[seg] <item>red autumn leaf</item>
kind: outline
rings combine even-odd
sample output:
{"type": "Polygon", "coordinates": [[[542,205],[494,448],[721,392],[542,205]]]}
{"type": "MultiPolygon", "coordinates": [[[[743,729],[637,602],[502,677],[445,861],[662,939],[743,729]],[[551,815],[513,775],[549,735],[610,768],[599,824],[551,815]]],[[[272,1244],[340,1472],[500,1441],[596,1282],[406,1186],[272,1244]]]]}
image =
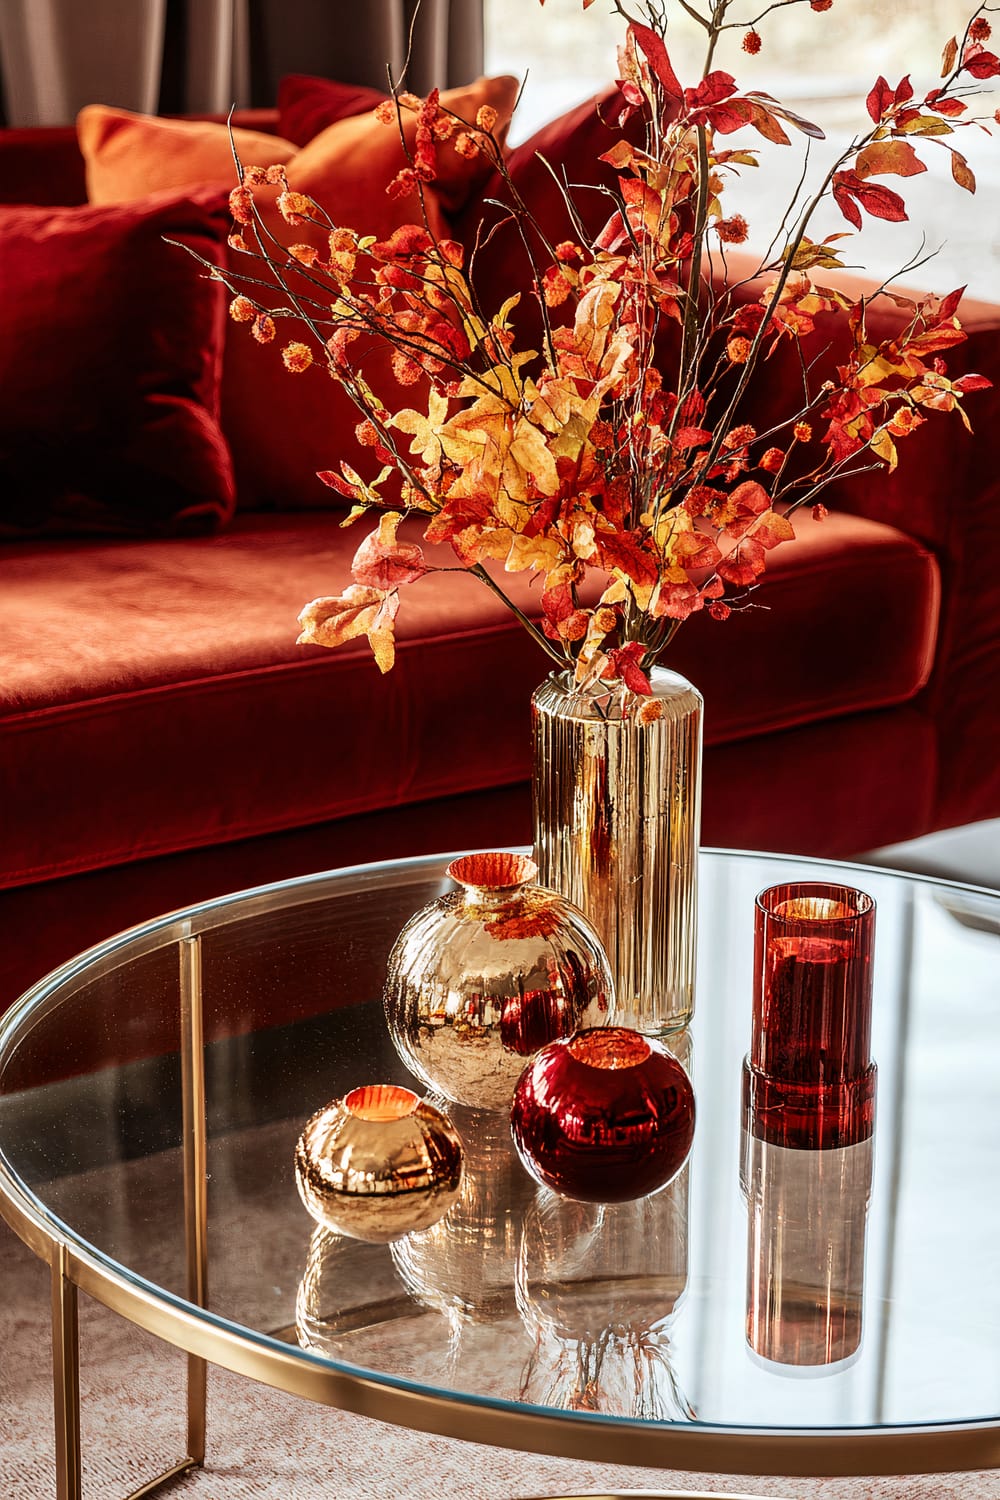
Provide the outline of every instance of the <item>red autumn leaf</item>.
{"type": "Polygon", "coordinates": [[[574,605],[570,585],[564,582],[556,587],[544,590],[541,600],[543,610],[548,619],[557,622],[567,619],[574,611],[574,605]]]}
{"type": "Polygon", "coordinates": [[[1000,59],[994,54],[984,49],[978,44],[973,44],[963,53],[962,69],[978,79],[982,80],[1000,75],[1000,59]]]}
{"type": "Polygon", "coordinates": [[[956,314],[962,298],[966,290],[966,286],[962,286],[948,294],[942,301],[933,320],[935,324],[951,318],[956,314]]]}
{"type": "Polygon", "coordinates": [[[895,92],[881,74],[867,97],[866,103],[869,114],[874,123],[878,124],[894,102],[895,92]]]}
{"type": "Polygon", "coordinates": [[[708,74],[695,89],[686,89],[684,95],[685,105],[690,110],[701,108],[708,108],[728,98],[736,92],[736,80],[727,72],[717,70],[708,74]]]}
{"type": "Polygon", "coordinates": [[[967,106],[963,101],[946,96],[942,97],[943,90],[935,89],[928,93],[924,102],[929,109],[946,117],[955,117],[967,111],[967,106]]]}
{"type": "Polygon", "coordinates": [[[629,31],[644,53],[655,75],[668,98],[680,102],[683,97],[683,90],[670,62],[663,39],[649,27],[634,21],[629,25],[629,31]]]}
{"type": "Polygon", "coordinates": [[[693,583],[686,581],[682,583],[667,583],[662,586],[653,612],[658,616],[681,620],[685,620],[693,613],[703,608],[703,594],[693,583]]]}
{"type": "Polygon", "coordinates": [[[617,535],[599,531],[595,537],[603,566],[610,568],[617,568],[638,585],[653,585],[658,577],[657,561],[629,534],[617,535]]]}
{"type": "Polygon", "coordinates": [[[893,101],[894,105],[898,106],[905,103],[913,97],[913,90],[911,84],[910,76],[906,75],[900,82],[895,91],[893,101]]]}
{"type": "Polygon", "coordinates": [[[862,219],[860,211],[846,187],[839,183],[836,174],[833,181],[832,192],[834,200],[846,220],[859,230],[862,228],[862,219]]]}
{"type": "Polygon", "coordinates": [[[420,545],[409,543],[398,543],[388,546],[381,540],[379,531],[374,531],[359,546],[352,563],[352,575],[360,586],[382,590],[390,590],[419,579],[428,571],[420,545]]]}
{"type": "Polygon", "coordinates": [[[675,434],[673,440],[674,447],[681,452],[691,447],[703,445],[711,441],[712,435],[711,431],[695,426],[683,426],[675,434]]]}
{"type": "Polygon", "coordinates": [[[907,220],[904,201],[898,193],[880,185],[865,181],[852,172],[840,172],[835,174],[833,181],[833,191],[835,200],[847,219],[857,227],[861,227],[860,216],[850,212],[847,205],[852,197],[873,217],[896,222],[907,220]]]}
{"type": "Polygon", "coordinates": [[[908,142],[899,139],[873,143],[860,152],[855,163],[855,174],[863,179],[879,175],[897,175],[905,177],[917,175],[926,171],[926,166],[917,156],[915,150],[908,142]]]}
{"type": "Polygon", "coordinates": [[[729,496],[729,501],[736,509],[737,514],[750,515],[758,515],[770,508],[770,499],[766,491],[760,483],[754,480],[746,480],[736,487],[729,496]]]}
{"type": "Polygon", "coordinates": [[[973,391],[991,389],[993,384],[989,379],[977,374],[967,374],[956,379],[953,383],[953,389],[963,394],[973,391]]]}
{"type": "Polygon", "coordinates": [[[768,551],[782,542],[796,539],[794,529],[786,517],[770,509],[761,515],[754,528],[753,537],[768,551]]]}
{"type": "Polygon", "coordinates": [[[714,568],[721,559],[722,554],[714,540],[702,532],[683,532],[674,540],[672,554],[682,568],[689,569],[705,567],[714,568]]]}
{"type": "Polygon", "coordinates": [[[716,571],[721,578],[732,584],[743,585],[752,583],[765,568],[765,551],[752,535],[742,539],[733,550],[719,565],[716,571]]]}
{"type": "Polygon", "coordinates": [[[733,133],[752,122],[752,110],[748,101],[738,98],[724,101],[705,112],[706,120],[718,134],[726,135],[733,133]]]}
{"type": "Polygon", "coordinates": [[[358,486],[350,483],[333,471],[318,471],[317,476],[323,483],[347,498],[358,499],[358,486]]]}
{"type": "MultiPolygon", "coordinates": [[[[613,671],[633,693],[644,696],[650,696],[652,691],[648,677],[638,665],[645,653],[645,649],[639,642],[629,642],[626,646],[609,650],[607,654],[613,671]]],[[[603,676],[611,675],[606,670],[603,676]]]]}

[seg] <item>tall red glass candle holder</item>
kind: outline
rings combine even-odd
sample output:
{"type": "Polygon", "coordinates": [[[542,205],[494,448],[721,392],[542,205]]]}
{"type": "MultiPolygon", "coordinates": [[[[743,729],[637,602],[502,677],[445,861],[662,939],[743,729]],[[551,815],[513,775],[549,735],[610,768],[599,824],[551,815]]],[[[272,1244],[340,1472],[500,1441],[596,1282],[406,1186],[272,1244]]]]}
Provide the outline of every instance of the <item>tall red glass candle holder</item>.
{"type": "Polygon", "coordinates": [[[751,1050],[744,1069],[744,1113],[748,1132],[759,1139],[798,1149],[828,1149],[856,1144],[873,1134],[876,1070],[870,1054],[875,903],[869,895],[849,887],[822,883],[787,883],[761,891],[756,900],[753,1023],[751,1050]]]}

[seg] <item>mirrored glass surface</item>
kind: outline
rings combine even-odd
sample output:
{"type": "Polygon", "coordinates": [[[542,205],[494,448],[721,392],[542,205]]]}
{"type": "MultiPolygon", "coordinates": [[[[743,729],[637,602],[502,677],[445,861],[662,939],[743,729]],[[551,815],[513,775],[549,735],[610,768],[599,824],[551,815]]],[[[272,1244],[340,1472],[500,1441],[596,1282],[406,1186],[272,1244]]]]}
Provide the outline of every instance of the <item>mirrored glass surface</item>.
{"type": "Polygon", "coordinates": [[[653,1198],[614,1206],[571,1202],[535,1185],[513,1151],[505,1116],[444,1104],[466,1147],[466,1176],[459,1199],[440,1223],[390,1245],[350,1241],[315,1226],[296,1193],[292,1153],[306,1119],[330,1100],[368,1082],[414,1084],[390,1042],[380,998],[386,958],[411,913],[449,888],[444,859],[375,866],[278,886],[153,924],[71,965],[8,1016],[0,1034],[0,1146],[8,1179],[29,1192],[47,1222],[120,1273],[183,1297],[185,1268],[180,1045],[181,943],[199,933],[204,1003],[208,1149],[209,1309],[255,1339],[272,1338],[317,1357],[446,1392],[626,1419],[776,1429],[866,1428],[1000,1419],[1000,1161],[1000,897],[880,870],[774,857],[706,852],[701,861],[697,1007],[693,1027],[675,1043],[694,1080],[698,1114],[693,1151],[683,1173],[653,1198]],[[754,896],[777,881],[832,879],[864,889],[877,902],[871,1048],[878,1070],[874,1135],[839,1150],[792,1151],[757,1138],[742,1113],[742,1069],[751,1038],[754,896]]]}

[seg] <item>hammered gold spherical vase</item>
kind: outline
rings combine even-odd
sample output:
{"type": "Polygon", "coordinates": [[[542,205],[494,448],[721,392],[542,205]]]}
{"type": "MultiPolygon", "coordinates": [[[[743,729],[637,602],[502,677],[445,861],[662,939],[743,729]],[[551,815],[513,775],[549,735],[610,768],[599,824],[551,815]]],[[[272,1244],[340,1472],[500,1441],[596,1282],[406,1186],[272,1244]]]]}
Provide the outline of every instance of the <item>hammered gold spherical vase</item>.
{"type": "Polygon", "coordinates": [[[545,1045],[582,1028],[606,1024],[613,1001],[613,986],[607,959],[598,935],[583,913],[564,897],[535,883],[537,868],[531,858],[507,851],[466,855],[450,863],[447,873],[459,888],[436,899],[413,916],[402,931],[389,957],[384,997],[388,1027],[401,1058],[416,1077],[450,1101],[484,1110],[507,1110],[523,1066],[545,1045]]]}
{"type": "Polygon", "coordinates": [[[464,1154],[461,1137],[442,1113],[410,1090],[396,1085],[378,1084],[359,1087],[314,1114],[301,1133],[295,1152],[295,1173],[299,1193],[308,1212],[325,1229],[360,1240],[382,1244],[427,1228],[444,1216],[457,1198],[462,1184],[464,1154]]]}

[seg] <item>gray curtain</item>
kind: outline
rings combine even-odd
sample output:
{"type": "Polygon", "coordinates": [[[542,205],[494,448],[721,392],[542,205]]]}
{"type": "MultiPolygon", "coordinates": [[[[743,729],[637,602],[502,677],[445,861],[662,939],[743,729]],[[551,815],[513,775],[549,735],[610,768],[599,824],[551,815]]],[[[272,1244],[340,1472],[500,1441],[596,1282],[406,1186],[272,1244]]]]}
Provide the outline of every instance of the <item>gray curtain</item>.
{"type": "Polygon", "coordinates": [[[280,76],[289,72],[311,73],[385,89],[389,70],[399,80],[409,51],[406,85],[417,92],[467,82],[483,70],[483,0],[357,0],[0,0],[0,80],[7,125],[69,124],[83,104],[100,102],[144,112],[224,112],[234,102],[241,106],[274,104],[280,76]]]}

